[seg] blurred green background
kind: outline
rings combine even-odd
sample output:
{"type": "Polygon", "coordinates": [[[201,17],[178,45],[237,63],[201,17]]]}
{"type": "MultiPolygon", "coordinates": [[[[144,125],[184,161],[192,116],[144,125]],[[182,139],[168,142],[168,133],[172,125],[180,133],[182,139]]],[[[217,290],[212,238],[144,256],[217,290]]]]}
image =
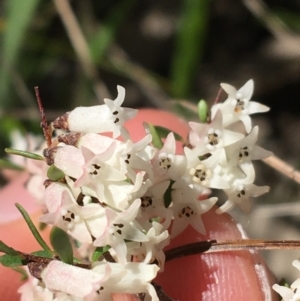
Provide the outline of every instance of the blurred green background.
{"type": "MultiPolygon", "coordinates": [[[[97,104],[106,97],[115,99],[117,85],[123,85],[127,92],[125,106],[140,107],[155,107],[173,111],[186,116],[193,116],[185,107],[189,104],[195,104],[202,97],[211,104],[218,94],[220,82],[230,83],[238,88],[251,78],[255,81],[254,99],[271,107],[271,113],[256,117],[254,122],[260,125],[260,145],[272,151],[299,169],[300,136],[300,0],[294,0],[150,0],[52,0],[1,0],[0,8],[0,155],[4,156],[3,148],[9,145],[9,134],[14,127],[39,132],[39,117],[33,87],[38,85],[49,122],[75,106],[97,104]]],[[[258,184],[271,186],[274,191],[257,204],[276,203],[299,201],[299,189],[297,185],[271,169],[258,167],[258,184]]],[[[293,216],[294,208],[284,214],[273,214],[265,208],[260,223],[264,229],[273,226],[264,224],[265,218],[272,218],[296,229],[300,228],[299,214],[293,216]]],[[[249,233],[253,230],[251,219],[262,213],[258,210],[243,222],[249,233]]],[[[257,237],[261,235],[256,228],[251,235],[257,237]]],[[[242,220],[237,212],[236,218],[242,220]]]]}

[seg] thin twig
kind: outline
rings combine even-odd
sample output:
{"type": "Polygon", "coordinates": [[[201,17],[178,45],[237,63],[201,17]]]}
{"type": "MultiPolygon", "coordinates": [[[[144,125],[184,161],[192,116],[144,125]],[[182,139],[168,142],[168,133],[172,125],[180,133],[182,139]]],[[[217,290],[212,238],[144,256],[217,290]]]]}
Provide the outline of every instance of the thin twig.
{"type": "Polygon", "coordinates": [[[295,202],[288,203],[272,204],[255,206],[255,207],[252,213],[253,215],[256,219],[261,218],[265,218],[265,219],[278,217],[291,216],[299,216],[300,208],[300,202],[297,201],[295,202]]]}
{"type": "Polygon", "coordinates": [[[296,170],[295,168],[279,158],[273,155],[273,156],[270,157],[263,160],[264,164],[265,163],[274,169],[280,172],[291,179],[300,184],[300,171],[296,170]]]}
{"type": "Polygon", "coordinates": [[[43,132],[48,148],[50,148],[52,144],[52,141],[51,129],[48,124],[47,120],[42,103],[38,87],[34,87],[35,92],[38,105],[41,117],[41,125],[43,132]]]}
{"type": "Polygon", "coordinates": [[[204,241],[188,244],[169,250],[165,252],[166,258],[166,262],[181,257],[199,254],[205,253],[222,252],[228,251],[247,250],[251,249],[262,250],[289,250],[300,249],[300,241],[294,240],[268,240],[243,239],[241,240],[234,240],[222,241],[218,242],[215,240],[208,241],[204,241]]]}
{"type": "Polygon", "coordinates": [[[265,3],[261,0],[243,0],[245,5],[253,15],[261,21],[265,26],[273,35],[285,48],[297,53],[298,57],[300,54],[300,39],[299,35],[293,34],[281,19],[271,12],[265,3]]]}
{"type": "Polygon", "coordinates": [[[244,4],[249,10],[256,17],[262,22],[265,24],[265,25],[273,35],[279,39],[283,38],[285,36],[290,33],[287,27],[286,26],[280,19],[270,12],[268,8],[264,2],[260,0],[244,0],[244,4]]]}
{"type": "Polygon", "coordinates": [[[101,80],[100,80],[96,66],[93,64],[89,49],[88,44],[81,29],[74,13],[70,5],[69,0],[53,0],[57,10],[61,18],[71,42],[74,49],[79,59],[83,69],[86,75],[94,84],[94,91],[99,101],[102,102],[104,97],[110,97],[110,94],[108,90],[101,80]]]}

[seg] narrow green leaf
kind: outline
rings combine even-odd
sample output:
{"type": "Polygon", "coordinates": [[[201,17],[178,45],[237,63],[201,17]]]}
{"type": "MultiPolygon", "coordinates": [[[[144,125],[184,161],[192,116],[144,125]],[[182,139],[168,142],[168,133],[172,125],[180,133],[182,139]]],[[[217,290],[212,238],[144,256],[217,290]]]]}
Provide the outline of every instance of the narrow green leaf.
{"type": "Polygon", "coordinates": [[[53,227],[50,234],[50,240],[53,247],[62,261],[68,264],[73,264],[73,251],[71,243],[68,234],[63,230],[57,227],[53,227]]]}
{"type": "Polygon", "coordinates": [[[175,181],[171,180],[170,179],[170,183],[164,195],[164,204],[165,208],[168,208],[170,205],[172,201],[172,194],[171,196],[172,189],[172,185],[173,185],[175,181]]]}
{"type": "Polygon", "coordinates": [[[32,221],[30,217],[26,211],[19,203],[15,204],[17,208],[20,212],[25,220],[30,230],[35,238],[42,248],[46,251],[51,252],[51,250],[39,233],[37,229],[32,221]]]}
{"type": "Polygon", "coordinates": [[[52,258],[53,256],[53,252],[51,252],[43,250],[37,250],[39,251],[35,251],[30,254],[33,255],[41,257],[52,258]]]}
{"type": "MultiPolygon", "coordinates": [[[[155,126],[156,131],[161,139],[164,138],[166,138],[171,131],[171,130],[161,126],[155,126]]],[[[179,141],[183,141],[183,138],[178,134],[173,132],[175,139],[175,140],[179,141]]]]}
{"type": "Polygon", "coordinates": [[[101,256],[111,248],[108,244],[107,246],[103,247],[97,247],[92,255],[92,262],[98,261],[101,256]]]}
{"type": "Polygon", "coordinates": [[[25,272],[24,268],[18,267],[12,267],[12,269],[20,274],[21,274],[21,281],[24,281],[28,279],[28,275],[26,271],[25,272]]]}
{"type": "Polygon", "coordinates": [[[26,264],[26,263],[22,257],[20,256],[22,255],[9,255],[5,254],[5,255],[0,256],[0,264],[1,264],[6,267],[11,267],[22,266],[26,264]]]}
{"type": "Polygon", "coordinates": [[[208,111],[208,106],[205,100],[204,101],[203,99],[198,102],[198,116],[201,122],[203,123],[207,123],[208,111]]]}
{"type": "Polygon", "coordinates": [[[16,250],[8,246],[2,241],[0,241],[0,252],[2,252],[9,255],[18,255],[21,253],[16,250]]]}
{"type": "Polygon", "coordinates": [[[176,40],[176,44],[171,67],[172,89],[173,94],[175,97],[182,98],[187,96],[194,78],[195,73],[199,67],[198,66],[204,49],[209,13],[209,5],[211,1],[207,0],[182,0],[183,5],[181,17],[179,24],[179,28],[176,40]]]}
{"type": "Polygon", "coordinates": [[[8,160],[4,159],[1,159],[0,157],[0,169],[7,169],[19,171],[23,171],[24,169],[24,167],[18,165],[8,160]]]}
{"type": "Polygon", "coordinates": [[[23,41],[26,37],[26,32],[32,19],[37,6],[40,0],[6,0],[6,7],[5,30],[3,31],[2,52],[2,61],[5,63],[1,66],[0,75],[0,102],[2,109],[9,106],[9,98],[5,97],[8,90],[9,75],[9,71],[15,64],[20,52],[21,46],[23,41]]]}
{"type": "Polygon", "coordinates": [[[54,165],[51,165],[48,170],[47,172],[47,176],[50,180],[54,181],[58,181],[64,178],[65,175],[62,170],[61,170],[54,165]]]}
{"type": "Polygon", "coordinates": [[[40,156],[40,155],[25,151],[8,148],[5,148],[5,152],[9,154],[17,155],[32,159],[37,160],[45,160],[44,157],[40,156]]]}
{"type": "Polygon", "coordinates": [[[157,148],[157,149],[161,149],[163,145],[161,138],[156,130],[156,127],[151,124],[149,124],[149,127],[150,133],[152,136],[152,142],[153,146],[157,148]]]}

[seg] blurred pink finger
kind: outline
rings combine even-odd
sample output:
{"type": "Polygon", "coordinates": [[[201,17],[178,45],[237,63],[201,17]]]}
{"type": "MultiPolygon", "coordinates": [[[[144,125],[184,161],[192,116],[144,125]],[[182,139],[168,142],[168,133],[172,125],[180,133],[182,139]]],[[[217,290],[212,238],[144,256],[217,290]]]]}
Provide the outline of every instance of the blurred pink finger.
{"type": "Polygon", "coordinates": [[[34,199],[25,188],[26,181],[29,179],[29,174],[25,173],[20,173],[17,177],[0,190],[0,224],[8,223],[9,222],[21,218],[21,216],[19,212],[15,206],[15,203],[19,203],[25,208],[27,212],[32,213],[38,211],[39,207],[35,203],[34,199]]]}

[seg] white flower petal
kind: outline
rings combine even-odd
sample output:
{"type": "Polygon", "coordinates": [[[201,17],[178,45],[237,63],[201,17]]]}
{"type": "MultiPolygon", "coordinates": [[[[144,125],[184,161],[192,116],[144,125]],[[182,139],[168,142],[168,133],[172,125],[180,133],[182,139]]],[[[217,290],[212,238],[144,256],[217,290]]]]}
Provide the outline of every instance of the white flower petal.
{"type": "Polygon", "coordinates": [[[48,289],[56,291],[64,292],[71,295],[83,298],[91,293],[94,289],[95,285],[100,284],[106,275],[100,274],[88,269],[81,268],[71,265],[69,265],[57,260],[52,260],[44,270],[41,275],[44,283],[48,289]]]}
{"type": "Polygon", "coordinates": [[[283,299],[285,301],[291,301],[295,300],[294,297],[294,293],[291,289],[284,286],[279,286],[278,284],[274,284],[272,287],[283,299]]]}

